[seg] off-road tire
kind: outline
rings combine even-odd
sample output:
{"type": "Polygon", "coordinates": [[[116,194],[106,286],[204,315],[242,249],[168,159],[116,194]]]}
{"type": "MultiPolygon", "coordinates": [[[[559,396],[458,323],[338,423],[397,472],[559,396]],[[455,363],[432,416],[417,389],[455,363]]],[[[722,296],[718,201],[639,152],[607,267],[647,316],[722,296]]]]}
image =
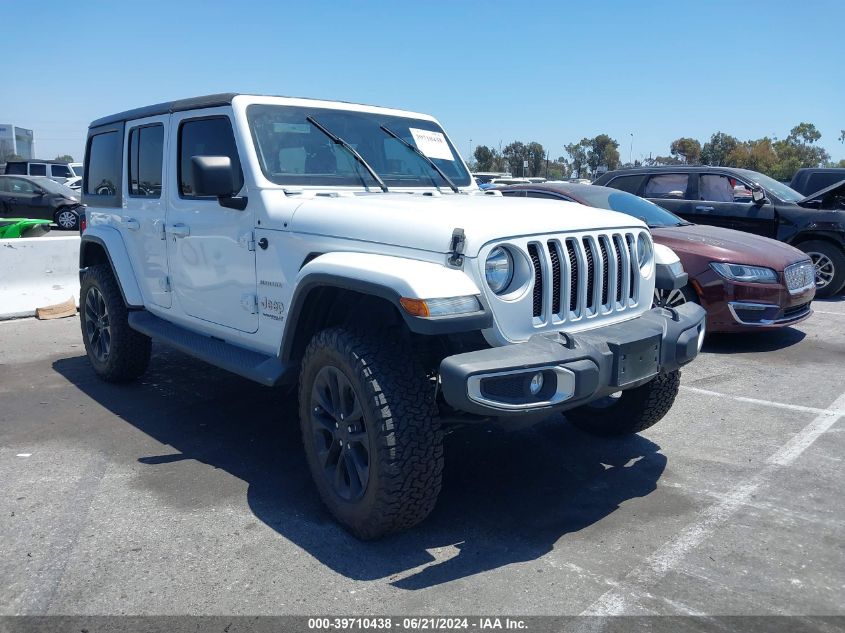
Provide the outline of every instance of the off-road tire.
{"type": "Polygon", "coordinates": [[[382,332],[377,335],[331,327],[316,334],[307,347],[302,361],[299,390],[300,421],[307,460],[321,499],[336,519],[359,539],[369,540],[413,526],[427,517],[434,507],[441,488],[444,461],[442,433],[438,421],[432,386],[408,346],[399,335],[388,335],[382,332]],[[313,438],[312,405],[312,389],[320,369],[328,366],[339,369],[349,381],[361,406],[369,444],[369,479],[360,499],[352,501],[343,498],[331,484],[319,461],[317,443],[313,438]]]}
{"type": "Polygon", "coordinates": [[[645,384],[622,392],[620,397],[610,406],[603,408],[587,405],[565,412],[567,419],[580,429],[588,433],[601,436],[613,436],[635,434],[652,426],[662,419],[671,408],[678,393],[680,384],[680,369],[666,374],[660,374],[645,384]]]}
{"type": "Polygon", "coordinates": [[[821,288],[817,287],[815,296],[820,299],[834,296],[840,293],[845,285],[845,255],[841,247],[829,242],[822,240],[811,240],[797,244],[798,249],[806,253],[818,253],[828,258],[834,268],[834,275],[830,282],[825,286],[821,288]]]}
{"type": "Polygon", "coordinates": [[[129,327],[128,320],[128,312],[116,280],[110,267],[105,264],[89,266],[82,278],[80,294],[80,318],[83,340],[88,357],[95,372],[100,378],[108,382],[118,383],[131,381],[142,375],[148,367],[151,353],[151,339],[129,327]],[[91,288],[95,288],[103,298],[107,312],[110,332],[110,342],[108,354],[103,360],[98,359],[92,347],[88,332],[86,316],[86,299],[91,288]]]}

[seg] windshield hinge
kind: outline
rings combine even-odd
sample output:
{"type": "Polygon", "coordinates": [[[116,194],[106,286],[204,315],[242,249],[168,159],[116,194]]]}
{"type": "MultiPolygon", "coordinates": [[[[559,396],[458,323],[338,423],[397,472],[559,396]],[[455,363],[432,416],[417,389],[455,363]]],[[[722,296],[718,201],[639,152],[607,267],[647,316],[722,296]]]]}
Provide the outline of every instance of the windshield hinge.
{"type": "Polygon", "coordinates": [[[447,259],[448,265],[458,268],[462,267],[464,259],[463,254],[465,246],[465,234],[463,228],[455,228],[452,234],[450,246],[450,253],[447,259]]]}

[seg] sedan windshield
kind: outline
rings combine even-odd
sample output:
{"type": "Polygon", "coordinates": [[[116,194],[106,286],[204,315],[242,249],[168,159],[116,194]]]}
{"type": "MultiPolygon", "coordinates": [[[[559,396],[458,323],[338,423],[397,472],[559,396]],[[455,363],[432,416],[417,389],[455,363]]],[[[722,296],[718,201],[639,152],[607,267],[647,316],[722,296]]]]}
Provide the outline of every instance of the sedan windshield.
{"type": "Polygon", "coordinates": [[[785,202],[797,202],[803,199],[803,195],[786,185],[770,177],[755,171],[741,169],[736,171],[738,171],[748,178],[755,184],[770,192],[779,199],[785,202]]]}
{"type": "Polygon", "coordinates": [[[592,206],[618,212],[624,213],[642,220],[651,228],[658,228],[684,225],[689,224],[665,209],[649,201],[632,194],[604,187],[589,185],[584,185],[578,189],[576,195],[592,206]]]}
{"type": "Polygon", "coordinates": [[[471,185],[470,176],[454,147],[438,124],[427,120],[335,109],[256,104],[247,107],[247,117],[263,174],[272,182],[283,185],[314,186],[361,186],[362,180],[377,187],[375,180],[350,153],[335,143],[306,119],[311,117],[355,149],[389,187],[444,187],[444,181],[427,162],[408,150],[401,142],[383,131],[380,126],[385,126],[430,158],[458,187],[471,185]]]}

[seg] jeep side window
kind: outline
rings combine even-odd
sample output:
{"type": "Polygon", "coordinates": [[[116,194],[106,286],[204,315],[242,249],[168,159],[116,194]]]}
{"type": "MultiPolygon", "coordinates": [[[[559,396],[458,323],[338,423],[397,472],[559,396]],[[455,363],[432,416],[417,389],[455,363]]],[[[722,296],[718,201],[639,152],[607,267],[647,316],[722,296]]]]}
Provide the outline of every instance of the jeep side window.
{"type": "Polygon", "coordinates": [[[22,175],[26,175],[27,171],[27,167],[26,163],[8,163],[6,166],[5,174],[9,175],[11,174],[22,175]]]}
{"type": "Polygon", "coordinates": [[[120,142],[117,132],[112,131],[92,136],[90,142],[88,165],[85,187],[85,194],[90,195],[115,196],[117,192],[117,183],[119,182],[120,166],[115,159],[120,142]]]}
{"type": "Polygon", "coordinates": [[[230,120],[224,116],[185,120],[180,127],[178,143],[179,149],[179,171],[180,193],[181,197],[194,197],[193,193],[194,189],[192,175],[191,162],[192,156],[228,156],[237,175],[233,191],[238,192],[243,187],[243,174],[241,170],[239,157],[230,120]]]}
{"type": "Polygon", "coordinates": [[[29,175],[34,176],[46,176],[46,164],[36,163],[30,163],[29,170],[29,175]]]}
{"type": "Polygon", "coordinates": [[[701,201],[718,202],[739,202],[752,203],[752,190],[743,182],[731,177],[725,175],[711,174],[701,174],[699,182],[699,197],[701,201]]]}
{"type": "Polygon", "coordinates": [[[679,199],[681,200],[685,199],[689,178],[688,174],[660,174],[651,176],[645,187],[644,197],[649,198],[679,199]]]}
{"type": "Polygon", "coordinates": [[[163,145],[164,131],[162,123],[154,125],[134,128],[130,131],[128,157],[129,195],[135,197],[160,198],[162,185],[163,145]]]}

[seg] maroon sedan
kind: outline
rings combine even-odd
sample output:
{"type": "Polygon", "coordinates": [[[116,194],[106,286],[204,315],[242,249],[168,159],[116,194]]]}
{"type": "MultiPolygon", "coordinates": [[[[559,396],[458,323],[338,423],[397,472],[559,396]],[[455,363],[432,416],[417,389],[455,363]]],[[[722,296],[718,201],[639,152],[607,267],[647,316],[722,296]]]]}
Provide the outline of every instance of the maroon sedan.
{"type": "Polygon", "coordinates": [[[756,235],[718,227],[691,224],[649,201],[619,190],[595,185],[560,183],[527,184],[498,188],[504,196],[548,198],[572,201],[589,206],[620,212],[636,217],[647,223],[656,242],[671,248],[678,256],[690,278],[689,285],[665,295],[656,291],[654,304],[673,306],[689,301],[699,303],[707,310],[707,332],[730,332],[785,327],[803,321],[812,313],[810,304],[815,294],[815,280],[812,262],[804,252],[783,243],[756,235]]]}

